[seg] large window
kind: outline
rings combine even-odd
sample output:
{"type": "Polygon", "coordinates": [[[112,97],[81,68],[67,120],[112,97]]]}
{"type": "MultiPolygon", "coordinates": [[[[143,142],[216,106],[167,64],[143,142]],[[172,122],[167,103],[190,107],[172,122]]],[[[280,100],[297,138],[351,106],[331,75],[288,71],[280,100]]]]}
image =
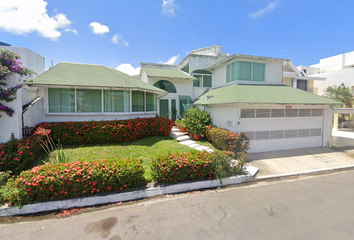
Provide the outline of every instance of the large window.
{"type": "Polygon", "coordinates": [[[179,101],[180,115],[181,116],[183,117],[184,116],[184,112],[188,110],[189,108],[193,106],[193,102],[190,96],[186,96],[181,95],[177,96],[179,97],[179,101]]]}
{"type": "Polygon", "coordinates": [[[135,112],[144,112],[144,92],[136,91],[132,91],[132,111],[135,112]]]}
{"type": "Polygon", "coordinates": [[[193,72],[193,77],[197,78],[193,82],[193,87],[212,87],[212,73],[208,71],[204,70],[197,70],[193,72]]]}
{"type": "Polygon", "coordinates": [[[93,113],[102,112],[102,92],[101,90],[81,89],[77,89],[76,92],[77,113],[93,113]]]}
{"type": "Polygon", "coordinates": [[[166,80],[161,80],[157,81],[154,85],[154,86],[170,93],[177,93],[175,86],[170,82],[166,80]]]}
{"type": "Polygon", "coordinates": [[[253,81],[257,81],[264,82],[265,80],[265,64],[263,63],[256,63],[240,61],[237,61],[227,66],[227,82],[236,81],[234,80],[253,81]]]}
{"type": "Polygon", "coordinates": [[[107,112],[130,112],[130,91],[126,90],[104,90],[104,111],[107,112]]]}
{"type": "Polygon", "coordinates": [[[48,90],[48,97],[49,113],[75,113],[75,89],[63,88],[51,88],[49,89],[48,90]]]}
{"type": "Polygon", "coordinates": [[[155,111],[157,110],[156,103],[156,94],[152,93],[146,93],[146,111],[155,111]]]}
{"type": "Polygon", "coordinates": [[[48,113],[95,113],[93,114],[102,113],[118,113],[141,112],[156,112],[157,98],[156,93],[151,93],[139,91],[121,90],[109,90],[87,89],[52,88],[48,88],[48,113]]]}

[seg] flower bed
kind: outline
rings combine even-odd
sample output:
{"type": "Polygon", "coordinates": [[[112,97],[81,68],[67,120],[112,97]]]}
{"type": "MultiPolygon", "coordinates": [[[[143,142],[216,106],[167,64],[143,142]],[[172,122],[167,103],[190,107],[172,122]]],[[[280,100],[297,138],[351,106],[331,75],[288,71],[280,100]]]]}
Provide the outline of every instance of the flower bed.
{"type": "Polygon", "coordinates": [[[152,160],[151,168],[152,172],[152,177],[155,182],[166,183],[176,183],[188,181],[193,181],[213,179],[218,179],[232,176],[243,172],[244,160],[246,159],[241,159],[236,163],[231,161],[233,156],[226,153],[222,154],[194,151],[187,153],[181,153],[164,155],[158,158],[152,160]]]}
{"type": "Polygon", "coordinates": [[[10,170],[17,175],[23,170],[27,169],[32,163],[36,161],[43,150],[40,144],[40,140],[46,140],[49,135],[56,143],[59,139],[61,144],[65,145],[86,144],[101,144],[127,142],[134,141],[144,137],[162,135],[168,136],[173,125],[172,121],[166,118],[161,117],[157,118],[149,118],[125,120],[106,121],[94,122],[96,121],[82,122],[64,122],[44,123],[38,124],[34,134],[30,137],[19,140],[13,139],[6,143],[0,145],[0,171],[10,170]]]}
{"type": "Polygon", "coordinates": [[[236,154],[237,153],[245,152],[249,149],[249,145],[250,143],[249,139],[245,134],[241,133],[241,134],[230,131],[223,129],[211,126],[207,126],[206,129],[206,135],[207,139],[211,142],[218,148],[225,151],[230,151],[236,154]]]}
{"type": "Polygon", "coordinates": [[[11,205],[21,206],[25,204],[53,200],[65,199],[86,196],[109,191],[121,191],[141,186],[145,182],[143,174],[144,174],[143,164],[136,160],[102,160],[93,162],[77,162],[61,164],[48,164],[35,167],[30,170],[24,171],[15,179],[9,181],[13,181],[16,188],[16,193],[8,196],[5,200],[11,205]]]}

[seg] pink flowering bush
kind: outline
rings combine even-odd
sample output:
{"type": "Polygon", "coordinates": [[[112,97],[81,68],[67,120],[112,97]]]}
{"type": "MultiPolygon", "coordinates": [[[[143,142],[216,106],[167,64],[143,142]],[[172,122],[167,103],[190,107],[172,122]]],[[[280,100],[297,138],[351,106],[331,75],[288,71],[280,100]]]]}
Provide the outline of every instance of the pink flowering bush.
{"type": "Polygon", "coordinates": [[[72,198],[86,196],[113,191],[118,192],[138,187],[145,183],[143,163],[136,160],[121,159],[119,160],[101,160],[93,162],[79,162],[55,164],[49,164],[38,166],[23,172],[16,178],[9,181],[8,184],[14,186],[15,190],[13,194],[5,196],[5,201],[12,206],[20,206],[31,203],[72,198]]]}
{"type": "MultiPolygon", "coordinates": [[[[11,52],[8,50],[0,50],[0,101],[10,102],[16,99],[16,94],[18,90],[22,87],[22,84],[18,84],[13,87],[6,87],[7,85],[6,81],[7,77],[15,74],[19,74],[21,76],[30,76],[35,73],[23,66],[21,62],[19,61],[20,57],[15,53],[11,52]]],[[[8,116],[12,117],[14,113],[13,109],[4,105],[0,102],[0,112],[5,112],[8,116]]]]}

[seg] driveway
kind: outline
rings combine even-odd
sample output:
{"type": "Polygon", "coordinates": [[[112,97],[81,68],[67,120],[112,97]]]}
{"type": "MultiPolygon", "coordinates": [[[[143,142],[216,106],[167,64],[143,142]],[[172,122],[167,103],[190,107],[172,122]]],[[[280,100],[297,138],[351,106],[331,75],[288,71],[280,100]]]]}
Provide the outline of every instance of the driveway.
{"type": "Polygon", "coordinates": [[[337,130],[333,130],[332,133],[332,144],[337,147],[343,150],[348,151],[354,150],[354,130],[352,129],[341,129],[337,130]]]}
{"type": "Polygon", "coordinates": [[[269,152],[259,153],[254,153],[250,154],[251,165],[259,168],[259,172],[257,173],[256,178],[272,175],[283,174],[287,173],[329,168],[354,165],[354,159],[345,154],[345,153],[326,148],[320,147],[315,148],[309,148],[289,150],[269,152]]]}

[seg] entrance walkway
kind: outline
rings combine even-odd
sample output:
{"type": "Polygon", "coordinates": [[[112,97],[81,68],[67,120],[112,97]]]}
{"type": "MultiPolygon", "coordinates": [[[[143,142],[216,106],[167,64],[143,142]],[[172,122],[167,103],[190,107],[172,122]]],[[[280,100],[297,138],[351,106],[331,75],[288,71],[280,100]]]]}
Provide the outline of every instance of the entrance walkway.
{"type": "Polygon", "coordinates": [[[180,144],[185,145],[197,150],[202,151],[212,152],[215,151],[208,147],[199,145],[195,141],[190,138],[187,132],[183,132],[183,134],[178,127],[175,126],[174,125],[170,134],[170,137],[175,138],[180,144]]]}
{"type": "Polygon", "coordinates": [[[319,170],[337,167],[345,167],[343,166],[354,167],[354,159],[345,154],[345,153],[326,148],[320,147],[315,148],[309,148],[289,150],[269,152],[259,153],[253,153],[249,155],[251,160],[250,164],[255,167],[259,168],[259,171],[255,178],[259,178],[267,176],[291,173],[314,170],[319,170]]]}

